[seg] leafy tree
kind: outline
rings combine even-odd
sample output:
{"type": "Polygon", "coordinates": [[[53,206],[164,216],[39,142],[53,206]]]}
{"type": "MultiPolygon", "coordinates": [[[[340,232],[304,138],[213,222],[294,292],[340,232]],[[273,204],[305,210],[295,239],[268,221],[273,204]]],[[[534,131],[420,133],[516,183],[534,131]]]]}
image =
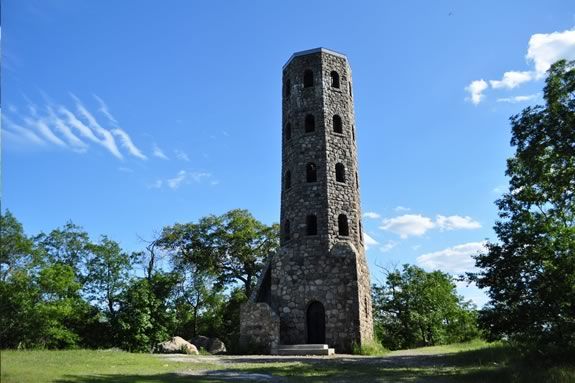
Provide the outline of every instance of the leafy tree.
{"type": "Polygon", "coordinates": [[[0,214],[0,280],[5,281],[8,276],[18,268],[26,268],[28,263],[32,262],[33,248],[33,242],[24,233],[21,223],[12,215],[10,211],[6,211],[4,214],[0,214]]]}
{"type": "Polygon", "coordinates": [[[131,351],[151,351],[160,342],[167,340],[172,336],[174,327],[174,313],[171,303],[174,286],[176,282],[173,274],[155,273],[150,280],[145,278],[133,280],[124,293],[118,314],[121,347],[131,351]]]}
{"type": "Polygon", "coordinates": [[[391,349],[408,348],[419,346],[427,346],[468,340],[478,336],[474,307],[456,294],[456,288],[451,276],[439,271],[427,272],[416,266],[404,265],[402,270],[387,271],[387,281],[381,285],[373,287],[374,316],[376,332],[383,345],[391,349]]]}
{"type": "Polygon", "coordinates": [[[160,247],[175,254],[184,262],[194,265],[199,271],[206,272],[216,277],[217,281],[221,287],[234,282],[242,282],[246,296],[250,295],[256,281],[256,277],[261,269],[263,261],[268,255],[276,251],[279,245],[277,225],[267,226],[258,221],[246,210],[235,209],[220,216],[211,215],[200,219],[197,223],[177,224],[164,228],[160,237],[157,242],[160,247]]]}
{"type": "Polygon", "coordinates": [[[110,319],[114,321],[118,307],[119,297],[121,293],[125,288],[128,282],[130,269],[132,264],[130,256],[121,249],[118,243],[103,235],[99,244],[88,244],[87,247],[91,254],[87,264],[86,290],[89,294],[90,298],[94,300],[104,307],[110,319]]]}
{"type": "Polygon", "coordinates": [[[511,117],[512,135],[511,145],[516,147],[515,155],[507,161],[507,174],[510,178],[509,189],[497,202],[500,218],[494,228],[499,241],[488,244],[488,251],[476,257],[476,264],[481,271],[471,277],[479,287],[486,288],[491,302],[481,311],[480,322],[492,338],[507,337],[546,352],[557,350],[563,352],[575,352],[575,62],[558,61],[549,69],[544,90],[545,105],[525,108],[520,114],[511,117]]]}

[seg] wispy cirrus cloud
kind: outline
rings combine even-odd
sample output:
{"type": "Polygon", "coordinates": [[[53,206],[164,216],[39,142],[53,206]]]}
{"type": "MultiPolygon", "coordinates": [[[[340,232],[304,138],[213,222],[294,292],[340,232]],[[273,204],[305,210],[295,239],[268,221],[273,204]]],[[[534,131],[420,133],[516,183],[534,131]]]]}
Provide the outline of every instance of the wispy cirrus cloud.
{"type": "MultiPolygon", "coordinates": [[[[570,30],[533,34],[529,39],[527,52],[525,57],[528,63],[534,66],[532,70],[517,71],[513,70],[504,72],[501,79],[489,80],[489,82],[482,79],[472,81],[469,85],[465,87],[465,91],[470,95],[466,99],[476,105],[483,101],[485,98],[484,92],[491,86],[492,89],[505,89],[510,90],[518,87],[525,83],[543,78],[546,72],[553,63],[561,59],[571,60],[575,60],[575,28],[570,30]]],[[[514,103],[532,101],[535,97],[528,96],[516,96],[512,97],[500,98],[496,101],[514,103]]]]}
{"type": "Polygon", "coordinates": [[[173,190],[179,189],[182,185],[193,183],[202,183],[208,180],[210,185],[217,185],[218,181],[214,178],[212,174],[208,172],[198,171],[194,171],[180,170],[175,176],[164,179],[158,179],[153,182],[150,186],[150,188],[157,188],[159,189],[165,186],[173,190]]]}
{"type": "Polygon", "coordinates": [[[31,102],[28,103],[27,112],[21,113],[15,108],[9,109],[10,117],[3,116],[4,128],[3,133],[10,139],[20,142],[46,146],[51,145],[72,150],[76,152],[83,153],[89,150],[91,144],[96,144],[103,147],[116,158],[123,159],[125,155],[119,150],[118,143],[128,155],[143,160],[148,157],[138,148],[128,133],[124,129],[120,128],[117,121],[112,115],[103,100],[95,96],[100,105],[98,110],[103,114],[109,124],[114,128],[106,129],[90,111],[79,98],[72,94],[73,107],[68,107],[64,105],[56,105],[50,102],[42,107],[38,107],[31,102]]]}
{"type": "Polygon", "coordinates": [[[182,151],[184,150],[175,149],[174,152],[175,155],[177,159],[187,162],[191,161],[190,160],[190,159],[186,152],[182,151]]]}
{"type": "Polygon", "coordinates": [[[156,144],[154,144],[153,149],[153,156],[165,160],[169,160],[169,158],[160,147],[156,144]]]}

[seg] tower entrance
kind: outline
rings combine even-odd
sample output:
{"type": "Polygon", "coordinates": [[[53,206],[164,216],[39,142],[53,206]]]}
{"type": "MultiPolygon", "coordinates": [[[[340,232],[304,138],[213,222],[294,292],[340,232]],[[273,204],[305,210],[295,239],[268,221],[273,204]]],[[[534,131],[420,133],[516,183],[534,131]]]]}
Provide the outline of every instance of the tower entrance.
{"type": "Polygon", "coordinates": [[[317,301],[313,301],[308,307],[306,315],[307,329],[307,344],[325,344],[325,312],[323,304],[317,301]]]}

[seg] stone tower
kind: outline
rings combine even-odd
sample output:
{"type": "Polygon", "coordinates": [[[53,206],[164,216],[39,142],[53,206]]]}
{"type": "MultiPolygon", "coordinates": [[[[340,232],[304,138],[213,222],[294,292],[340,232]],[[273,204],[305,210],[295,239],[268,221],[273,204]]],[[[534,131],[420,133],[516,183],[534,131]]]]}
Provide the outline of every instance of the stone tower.
{"type": "Polygon", "coordinates": [[[242,308],[241,340],[243,344],[258,344],[271,351],[279,345],[306,344],[328,344],[339,352],[350,352],[354,344],[361,344],[373,338],[369,271],[365,257],[362,232],[351,70],[345,55],[322,48],[295,53],[283,67],[282,114],[282,156],[281,231],[280,251],[271,257],[259,281],[259,285],[250,302],[242,308]]]}

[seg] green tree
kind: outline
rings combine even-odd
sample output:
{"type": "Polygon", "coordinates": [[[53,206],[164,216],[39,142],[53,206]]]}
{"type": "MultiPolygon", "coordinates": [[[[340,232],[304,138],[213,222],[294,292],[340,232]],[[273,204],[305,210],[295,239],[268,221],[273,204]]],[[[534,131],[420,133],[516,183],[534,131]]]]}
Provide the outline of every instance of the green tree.
{"type": "Polygon", "coordinates": [[[500,218],[494,228],[499,241],[488,244],[488,251],[476,257],[476,264],[481,270],[470,278],[480,287],[486,288],[491,301],[480,313],[480,322],[492,338],[507,337],[545,352],[560,351],[564,353],[575,352],[575,62],[558,61],[549,69],[544,90],[545,105],[525,108],[520,114],[511,117],[512,135],[511,145],[516,147],[515,155],[507,161],[507,174],[510,178],[508,191],[496,202],[500,218]]]}
{"type": "Polygon", "coordinates": [[[7,277],[17,269],[22,268],[27,268],[33,260],[33,241],[25,235],[21,223],[12,215],[10,211],[6,211],[4,214],[0,214],[0,280],[5,281],[7,277]]]}
{"type": "Polygon", "coordinates": [[[43,253],[45,261],[49,263],[55,263],[57,262],[68,265],[73,268],[78,280],[82,279],[85,263],[89,256],[89,251],[90,239],[88,234],[79,226],[71,222],[67,222],[62,228],[54,229],[48,234],[42,233],[34,238],[36,245],[43,253]]]}
{"type": "Polygon", "coordinates": [[[177,224],[164,228],[157,242],[161,248],[172,253],[183,262],[194,265],[198,271],[209,273],[215,277],[220,286],[225,286],[230,283],[239,282],[243,284],[245,295],[249,296],[256,282],[256,277],[261,269],[264,259],[272,253],[276,251],[279,245],[279,230],[277,225],[267,226],[258,221],[246,210],[236,209],[219,216],[211,215],[200,219],[197,223],[177,224]]]}
{"type": "Polygon", "coordinates": [[[409,348],[419,346],[428,346],[468,340],[478,336],[475,309],[469,302],[464,302],[461,297],[457,295],[455,285],[451,276],[440,271],[426,272],[421,268],[410,265],[404,265],[402,270],[387,271],[387,279],[382,285],[373,287],[373,295],[374,315],[376,332],[385,347],[392,349],[409,348]]]}

